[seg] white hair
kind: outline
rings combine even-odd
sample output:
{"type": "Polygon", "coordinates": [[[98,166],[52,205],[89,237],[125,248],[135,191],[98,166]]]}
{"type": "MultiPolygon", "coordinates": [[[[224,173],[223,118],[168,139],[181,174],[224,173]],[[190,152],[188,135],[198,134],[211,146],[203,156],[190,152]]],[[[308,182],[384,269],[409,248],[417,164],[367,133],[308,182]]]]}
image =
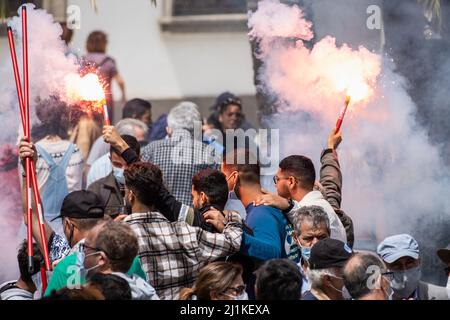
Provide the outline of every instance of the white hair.
{"type": "Polygon", "coordinates": [[[307,272],[307,276],[312,288],[322,288],[322,280],[323,276],[327,275],[335,277],[336,275],[335,268],[327,268],[323,269],[308,269],[307,272]]]}
{"type": "Polygon", "coordinates": [[[136,133],[135,128],[138,128],[144,131],[144,135],[146,136],[148,132],[148,126],[143,122],[139,120],[131,118],[126,118],[121,120],[117,123],[116,128],[119,134],[122,135],[129,135],[135,137],[136,137],[136,133]]]}
{"type": "Polygon", "coordinates": [[[202,118],[197,105],[191,102],[185,101],[180,103],[176,106],[171,109],[168,115],[167,119],[168,127],[175,131],[175,130],[182,129],[192,132],[194,128],[196,122],[202,123],[202,118]]]}

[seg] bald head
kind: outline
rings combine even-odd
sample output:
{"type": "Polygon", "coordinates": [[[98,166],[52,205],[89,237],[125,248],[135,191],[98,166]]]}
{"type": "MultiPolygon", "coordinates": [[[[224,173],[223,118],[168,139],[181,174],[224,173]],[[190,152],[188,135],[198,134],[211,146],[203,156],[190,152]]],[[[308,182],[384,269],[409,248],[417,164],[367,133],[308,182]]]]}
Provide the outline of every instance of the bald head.
{"type": "Polygon", "coordinates": [[[369,294],[372,290],[379,289],[377,286],[381,273],[386,272],[386,267],[382,260],[376,255],[370,252],[360,252],[353,255],[346,264],[343,270],[344,283],[351,296],[355,299],[359,299],[369,294]]]}

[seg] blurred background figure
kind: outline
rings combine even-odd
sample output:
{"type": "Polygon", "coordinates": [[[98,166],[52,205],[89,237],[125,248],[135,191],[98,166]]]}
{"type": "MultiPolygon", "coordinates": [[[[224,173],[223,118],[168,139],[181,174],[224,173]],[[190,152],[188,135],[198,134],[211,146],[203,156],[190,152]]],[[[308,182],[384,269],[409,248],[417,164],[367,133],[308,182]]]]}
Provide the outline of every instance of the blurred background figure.
{"type": "MultiPolygon", "coordinates": [[[[69,116],[69,109],[67,105],[56,97],[52,97],[49,99],[38,102],[36,109],[36,114],[40,122],[32,127],[31,133],[32,137],[32,141],[36,141],[35,145],[37,153],[36,171],[39,188],[44,207],[44,212],[45,218],[56,232],[62,234],[62,225],[58,222],[51,222],[52,219],[59,215],[62,203],[66,195],[71,192],[82,189],[82,173],[84,161],[81,153],[78,147],[68,139],[68,129],[70,121],[69,116]]],[[[22,175],[24,172],[23,167],[21,166],[22,175]]]]}
{"type": "Polygon", "coordinates": [[[106,54],[107,42],[108,44],[107,35],[101,31],[94,31],[89,34],[86,43],[87,54],[83,56],[84,64],[95,67],[104,82],[106,99],[109,113],[111,119],[114,119],[113,109],[114,111],[114,101],[111,86],[112,80],[115,80],[119,86],[122,95],[121,99],[124,104],[126,100],[125,87],[125,83],[117,68],[115,60],[106,54]]]}
{"type": "Polygon", "coordinates": [[[240,265],[227,262],[212,262],[204,267],[200,272],[192,288],[185,288],[180,291],[180,300],[248,300],[245,290],[245,286],[242,277],[242,269],[240,265]]]}

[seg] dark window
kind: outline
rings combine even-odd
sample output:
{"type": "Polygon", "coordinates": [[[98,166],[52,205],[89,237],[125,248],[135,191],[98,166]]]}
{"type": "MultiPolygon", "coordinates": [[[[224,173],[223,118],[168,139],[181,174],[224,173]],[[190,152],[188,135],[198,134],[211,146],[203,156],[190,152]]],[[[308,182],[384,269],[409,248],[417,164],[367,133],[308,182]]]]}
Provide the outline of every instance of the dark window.
{"type": "Polygon", "coordinates": [[[239,14],[246,13],[247,9],[247,5],[246,0],[173,0],[173,16],[200,15],[227,14],[239,14]]]}
{"type": "Polygon", "coordinates": [[[12,17],[17,15],[17,12],[20,6],[26,3],[34,3],[37,7],[41,8],[43,0],[0,0],[0,17],[3,18],[12,17]]]}

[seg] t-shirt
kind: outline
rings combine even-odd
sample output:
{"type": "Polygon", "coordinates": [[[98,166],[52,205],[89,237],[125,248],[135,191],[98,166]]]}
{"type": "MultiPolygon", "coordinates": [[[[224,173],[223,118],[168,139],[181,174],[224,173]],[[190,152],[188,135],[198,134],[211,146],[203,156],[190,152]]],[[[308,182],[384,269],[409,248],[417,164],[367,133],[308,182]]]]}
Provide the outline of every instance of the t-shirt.
{"type": "MultiPolygon", "coordinates": [[[[48,297],[53,290],[58,290],[63,288],[68,287],[76,288],[86,283],[86,279],[82,278],[80,275],[78,267],[76,265],[77,252],[73,254],[68,256],[59,262],[56,266],[51,276],[49,281],[48,286],[45,292],[44,297],[48,297]]],[[[130,276],[134,275],[138,276],[147,281],[146,275],[141,265],[139,258],[136,256],[130,268],[127,273],[130,276]]]]}
{"type": "Polygon", "coordinates": [[[253,232],[253,235],[249,235],[248,233],[244,233],[241,247],[241,253],[254,258],[264,261],[272,259],[286,258],[288,254],[286,245],[287,237],[287,221],[281,211],[269,206],[260,206],[254,207],[251,202],[246,208],[247,215],[246,220],[247,226],[251,228],[253,232]]]}

